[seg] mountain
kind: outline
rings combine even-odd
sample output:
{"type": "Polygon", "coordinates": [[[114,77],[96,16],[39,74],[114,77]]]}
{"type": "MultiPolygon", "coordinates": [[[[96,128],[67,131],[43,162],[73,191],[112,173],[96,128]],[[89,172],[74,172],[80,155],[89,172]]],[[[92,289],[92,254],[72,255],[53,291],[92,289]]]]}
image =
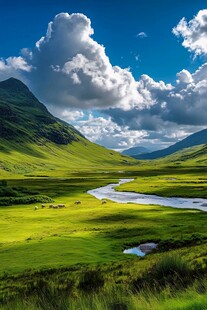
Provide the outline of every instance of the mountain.
{"type": "Polygon", "coordinates": [[[67,144],[73,141],[78,141],[78,137],[82,135],[72,126],[56,118],[50,114],[44,105],[39,102],[36,98],[22,82],[13,78],[0,82],[0,138],[4,138],[20,142],[26,140],[36,142],[43,140],[51,141],[57,144],[67,144]]]}
{"type": "Polygon", "coordinates": [[[180,141],[169,147],[165,149],[152,152],[151,153],[138,155],[133,157],[137,159],[143,159],[148,160],[160,158],[173,154],[176,152],[186,148],[192,147],[198,145],[206,144],[207,142],[207,129],[204,129],[204,130],[197,132],[180,141]]]}
{"type": "Polygon", "coordinates": [[[156,164],[167,165],[174,165],[182,167],[189,166],[198,168],[199,166],[205,168],[206,168],[207,162],[207,144],[201,144],[203,145],[199,145],[183,149],[176,152],[163,158],[156,159],[156,164]]]}
{"type": "Polygon", "coordinates": [[[14,78],[11,78],[0,83],[0,172],[2,176],[8,173],[21,174],[25,174],[33,172],[37,174],[44,171],[49,171],[54,174],[58,169],[64,171],[67,169],[87,169],[90,167],[127,165],[135,161],[125,156],[95,144],[86,139],[83,135],[72,126],[65,122],[53,116],[41,102],[35,97],[24,83],[14,78]]]}
{"type": "Polygon", "coordinates": [[[122,152],[122,154],[134,157],[134,156],[147,153],[151,152],[152,151],[144,147],[138,146],[137,147],[133,147],[125,150],[122,152]]]}

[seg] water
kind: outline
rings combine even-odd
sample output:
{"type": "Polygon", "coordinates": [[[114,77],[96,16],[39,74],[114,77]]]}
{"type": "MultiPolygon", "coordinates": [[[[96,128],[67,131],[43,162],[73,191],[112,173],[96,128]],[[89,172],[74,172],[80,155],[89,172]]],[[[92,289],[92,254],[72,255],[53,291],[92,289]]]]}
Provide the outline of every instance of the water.
{"type": "Polygon", "coordinates": [[[145,253],[141,251],[138,247],[134,247],[134,248],[124,250],[123,253],[126,254],[133,254],[141,257],[145,256],[145,253]]]}
{"type": "Polygon", "coordinates": [[[134,248],[127,249],[122,252],[125,254],[132,254],[142,257],[149,253],[158,246],[156,245],[158,244],[152,243],[144,243],[146,244],[142,244],[137,247],[132,247],[134,248]]]}
{"type": "Polygon", "coordinates": [[[118,192],[114,190],[114,187],[129,182],[133,181],[135,179],[120,179],[120,182],[117,184],[110,184],[106,186],[91,190],[87,192],[92,195],[98,199],[108,199],[115,202],[122,203],[132,203],[150,205],[156,205],[165,206],[183,209],[194,209],[198,210],[207,211],[207,199],[197,198],[183,198],[173,197],[169,198],[152,195],[148,195],[130,192],[118,192]]]}

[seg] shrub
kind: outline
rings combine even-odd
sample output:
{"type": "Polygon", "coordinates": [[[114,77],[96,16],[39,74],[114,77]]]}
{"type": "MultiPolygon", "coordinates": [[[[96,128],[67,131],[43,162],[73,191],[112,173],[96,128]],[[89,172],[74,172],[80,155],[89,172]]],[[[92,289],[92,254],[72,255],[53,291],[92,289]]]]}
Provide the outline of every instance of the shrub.
{"type": "Polygon", "coordinates": [[[15,204],[24,204],[41,203],[49,203],[54,201],[50,198],[50,197],[42,195],[29,195],[31,196],[13,197],[6,197],[0,198],[0,206],[7,206],[15,204]]]}
{"type": "Polygon", "coordinates": [[[168,254],[159,260],[152,268],[142,275],[142,277],[137,279],[133,282],[134,287],[139,290],[148,287],[153,288],[156,290],[162,289],[163,287],[168,286],[183,287],[189,284],[191,284],[197,275],[198,272],[192,269],[190,265],[178,255],[172,255],[168,254]]]}
{"type": "Polygon", "coordinates": [[[110,304],[109,309],[110,310],[127,310],[127,305],[124,303],[120,302],[116,302],[112,304],[110,304]]]}
{"type": "Polygon", "coordinates": [[[7,181],[6,180],[2,180],[1,182],[1,186],[6,187],[7,187],[7,181]]]}
{"type": "Polygon", "coordinates": [[[180,280],[178,281],[184,282],[185,280],[189,280],[192,274],[192,270],[187,262],[183,260],[180,256],[176,255],[167,255],[161,259],[158,263],[154,265],[152,272],[154,279],[155,279],[161,284],[166,284],[164,283],[170,284],[174,284],[174,282],[180,280]]]}
{"type": "Polygon", "coordinates": [[[104,285],[104,279],[102,273],[99,271],[101,270],[87,270],[83,275],[79,283],[79,289],[80,289],[86,292],[91,292],[100,290],[104,285]]]}
{"type": "MultiPolygon", "coordinates": [[[[38,308],[38,309],[47,310],[68,310],[68,296],[69,292],[63,289],[59,289],[47,281],[43,279],[39,279],[36,283],[31,283],[30,287],[28,291],[31,295],[35,295],[36,297],[36,304],[38,308]]],[[[68,282],[68,287],[72,288],[72,283],[68,282]]]]}

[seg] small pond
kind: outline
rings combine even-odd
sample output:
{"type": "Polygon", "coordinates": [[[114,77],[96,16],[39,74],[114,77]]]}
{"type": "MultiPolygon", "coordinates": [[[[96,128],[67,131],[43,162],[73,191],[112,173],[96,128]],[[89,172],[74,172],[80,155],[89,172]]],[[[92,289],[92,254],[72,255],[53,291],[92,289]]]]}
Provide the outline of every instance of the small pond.
{"type": "Polygon", "coordinates": [[[144,243],[146,244],[142,244],[137,247],[129,248],[130,249],[126,249],[122,252],[125,254],[132,254],[142,257],[149,253],[153,250],[156,249],[157,245],[158,244],[152,243],[144,243]]]}

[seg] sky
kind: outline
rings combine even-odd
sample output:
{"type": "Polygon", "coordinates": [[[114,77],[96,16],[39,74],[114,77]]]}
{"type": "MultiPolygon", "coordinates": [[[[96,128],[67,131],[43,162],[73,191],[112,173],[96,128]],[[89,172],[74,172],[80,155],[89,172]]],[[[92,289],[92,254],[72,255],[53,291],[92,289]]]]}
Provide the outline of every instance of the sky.
{"type": "Polygon", "coordinates": [[[72,124],[92,141],[112,149],[120,150],[135,146],[145,146],[152,150],[162,148],[174,143],[192,133],[206,128],[207,112],[207,14],[206,1],[202,0],[131,0],[127,1],[121,0],[67,0],[26,0],[28,1],[0,0],[0,80],[4,80],[12,76],[18,78],[28,85],[40,101],[46,105],[50,112],[72,124]]]}

